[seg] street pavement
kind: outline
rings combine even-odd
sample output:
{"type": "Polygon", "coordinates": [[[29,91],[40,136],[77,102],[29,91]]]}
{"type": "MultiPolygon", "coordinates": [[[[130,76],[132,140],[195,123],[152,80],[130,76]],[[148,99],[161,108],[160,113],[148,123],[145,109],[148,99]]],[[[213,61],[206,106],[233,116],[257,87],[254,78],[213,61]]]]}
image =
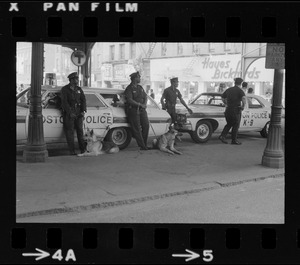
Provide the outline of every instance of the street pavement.
{"type": "MultiPolygon", "coordinates": [[[[204,144],[195,144],[186,133],[183,139],[176,147],[183,155],[170,155],[157,150],[139,151],[134,138],[129,147],[116,154],[106,155],[95,157],[83,157],[69,156],[67,149],[57,150],[49,150],[49,157],[45,163],[23,163],[21,153],[17,154],[16,169],[17,175],[16,200],[17,222],[50,222],[55,214],[55,222],[69,222],[65,218],[67,214],[80,215],[97,210],[117,209],[130,205],[138,207],[147,206],[148,202],[161,201],[168,199],[180,199],[187,195],[194,195],[220,191],[220,187],[229,187],[254,182],[258,184],[269,179],[277,179],[284,178],[284,168],[280,169],[269,168],[261,165],[261,160],[267,141],[257,133],[240,135],[241,146],[221,144],[216,135],[208,142],[204,144]]],[[[260,217],[248,219],[252,222],[260,222],[260,217]]],[[[98,218],[96,222],[107,222],[107,218],[98,218]]],[[[165,216],[162,222],[173,222],[171,217],[169,221],[165,216]]],[[[95,222],[94,217],[84,222],[95,222]]],[[[127,222],[136,222],[131,218],[127,222]]],[[[221,219],[215,218],[216,223],[221,219]]]]}
{"type": "MultiPolygon", "coordinates": [[[[242,224],[284,224],[284,177],[277,177],[256,181],[251,181],[236,185],[220,187],[216,187],[210,191],[188,192],[179,195],[144,201],[143,203],[136,203],[123,205],[120,207],[110,207],[81,212],[72,212],[64,214],[63,221],[73,223],[101,222],[110,223],[206,223],[210,224],[214,223],[231,224],[235,223],[242,224]]],[[[35,221],[44,222],[61,222],[63,216],[59,215],[43,216],[34,216],[35,221]]]]}

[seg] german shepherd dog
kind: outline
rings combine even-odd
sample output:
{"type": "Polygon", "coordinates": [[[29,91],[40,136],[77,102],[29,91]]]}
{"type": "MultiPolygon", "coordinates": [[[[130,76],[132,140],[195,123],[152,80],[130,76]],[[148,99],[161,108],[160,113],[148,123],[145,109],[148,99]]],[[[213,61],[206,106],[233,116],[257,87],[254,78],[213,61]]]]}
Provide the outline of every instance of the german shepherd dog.
{"type": "Polygon", "coordinates": [[[86,151],[84,153],[76,155],[81,157],[84,156],[97,156],[103,154],[110,154],[119,152],[119,147],[113,143],[111,142],[105,142],[98,140],[97,139],[96,135],[94,134],[93,129],[91,130],[90,131],[88,127],[87,130],[84,136],[85,140],[87,143],[86,147],[86,151]]]}
{"type": "Polygon", "coordinates": [[[177,130],[174,129],[174,125],[172,123],[169,127],[169,131],[155,139],[153,139],[152,144],[154,149],[158,149],[163,152],[166,152],[173,155],[173,154],[177,154],[181,155],[182,153],[174,148],[175,140],[176,138],[180,140],[180,141],[182,140],[178,137],[182,134],[179,134],[177,130]]]}

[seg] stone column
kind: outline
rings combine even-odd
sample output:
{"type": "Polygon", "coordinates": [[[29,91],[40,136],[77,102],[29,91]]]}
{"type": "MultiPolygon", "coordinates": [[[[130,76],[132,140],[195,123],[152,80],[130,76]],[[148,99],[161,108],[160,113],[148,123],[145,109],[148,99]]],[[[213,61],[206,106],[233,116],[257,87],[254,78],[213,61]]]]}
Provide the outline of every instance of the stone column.
{"type": "Polygon", "coordinates": [[[28,134],[27,143],[23,152],[23,162],[45,162],[48,156],[48,152],[44,141],[43,120],[41,102],[41,88],[43,77],[43,65],[44,47],[43,43],[33,42],[32,45],[32,56],[31,71],[30,106],[30,110],[28,128],[28,134]]]}
{"type": "Polygon", "coordinates": [[[262,159],[262,165],[269,167],[276,168],[284,168],[284,155],[282,147],[282,137],[281,118],[282,100],[283,78],[283,69],[275,69],[274,78],[274,82],[272,104],[272,111],[270,124],[269,129],[269,133],[267,141],[267,145],[264,152],[262,159]]]}

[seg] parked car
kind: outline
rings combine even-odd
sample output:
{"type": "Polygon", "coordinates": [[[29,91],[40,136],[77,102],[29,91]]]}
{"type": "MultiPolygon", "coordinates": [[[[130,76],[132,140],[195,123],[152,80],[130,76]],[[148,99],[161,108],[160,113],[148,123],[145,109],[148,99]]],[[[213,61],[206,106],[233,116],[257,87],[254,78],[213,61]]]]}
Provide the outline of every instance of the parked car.
{"type": "MultiPolygon", "coordinates": [[[[120,149],[126,148],[129,144],[132,138],[130,127],[125,113],[124,104],[124,89],[98,88],[91,88],[83,87],[87,103],[87,112],[85,116],[84,129],[88,128],[93,129],[98,138],[113,142],[118,145],[120,149]]],[[[43,86],[41,99],[44,130],[44,139],[47,144],[56,143],[64,143],[66,142],[63,130],[63,124],[60,93],[61,87],[43,86]]],[[[168,128],[171,121],[170,116],[166,111],[162,110],[152,98],[148,95],[147,112],[151,125],[149,131],[149,137],[163,134],[168,131],[168,128]]],[[[29,114],[29,100],[26,96],[30,90],[24,91],[17,96],[17,108],[16,112],[17,118],[17,144],[22,144],[27,143],[29,114]],[[25,97],[27,101],[20,100],[25,97]]]]}
{"type": "MultiPolygon", "coordinates": [[[[196,143],[203,143],[208,141],[211,137],[213,133],[221,133],[226,123],[224,112],[225,112],[225,106],[221,97],[223,93],[213,92],[203,93],[197,96],[188,106],[193,112],[193,114],[189,114],[186,109],[179,106],[177,110],[179,121],[177,125],[177,129],[182,132],[188,132],[196,143]]],[[[260,132],[261,136],[267,138],[271,114],[271,107],[270,103],[261,97],[253,94],[246,94],[246,106],[242,113],[239,132],[250,132],[255,131],[260,132]]]]}

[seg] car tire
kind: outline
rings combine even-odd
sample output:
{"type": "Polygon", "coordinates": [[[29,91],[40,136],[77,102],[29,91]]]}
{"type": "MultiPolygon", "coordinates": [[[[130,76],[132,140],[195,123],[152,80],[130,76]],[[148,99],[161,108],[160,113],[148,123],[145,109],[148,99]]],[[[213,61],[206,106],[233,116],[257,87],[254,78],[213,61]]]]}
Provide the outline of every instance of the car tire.
{"type": "Polygon", "coordinates": [[[263,129],[260,131],[260,133],[263,138],[267,138],[268,136],[268,134],[270,122],[271,121],[267,122],[263,129]]]}
{"type": "Polygon", "coordinates": [[[204,143],[208,141],[210,139],[213,132],[213,129],[211,123],[208,121],[199,121],[196,126],[196,129],[190,133],[192,139],[197,143],[204,143]]]}
{"type": "Polygon", "coordinates": [[[119,148],[121,150],[126,148],[130,143],[132,138],[132,134],[129,128],[121,127],[117,127],[119,128],[114,128],[110,130],[105,138],[105,140],[115,143],[119,148]]]}

